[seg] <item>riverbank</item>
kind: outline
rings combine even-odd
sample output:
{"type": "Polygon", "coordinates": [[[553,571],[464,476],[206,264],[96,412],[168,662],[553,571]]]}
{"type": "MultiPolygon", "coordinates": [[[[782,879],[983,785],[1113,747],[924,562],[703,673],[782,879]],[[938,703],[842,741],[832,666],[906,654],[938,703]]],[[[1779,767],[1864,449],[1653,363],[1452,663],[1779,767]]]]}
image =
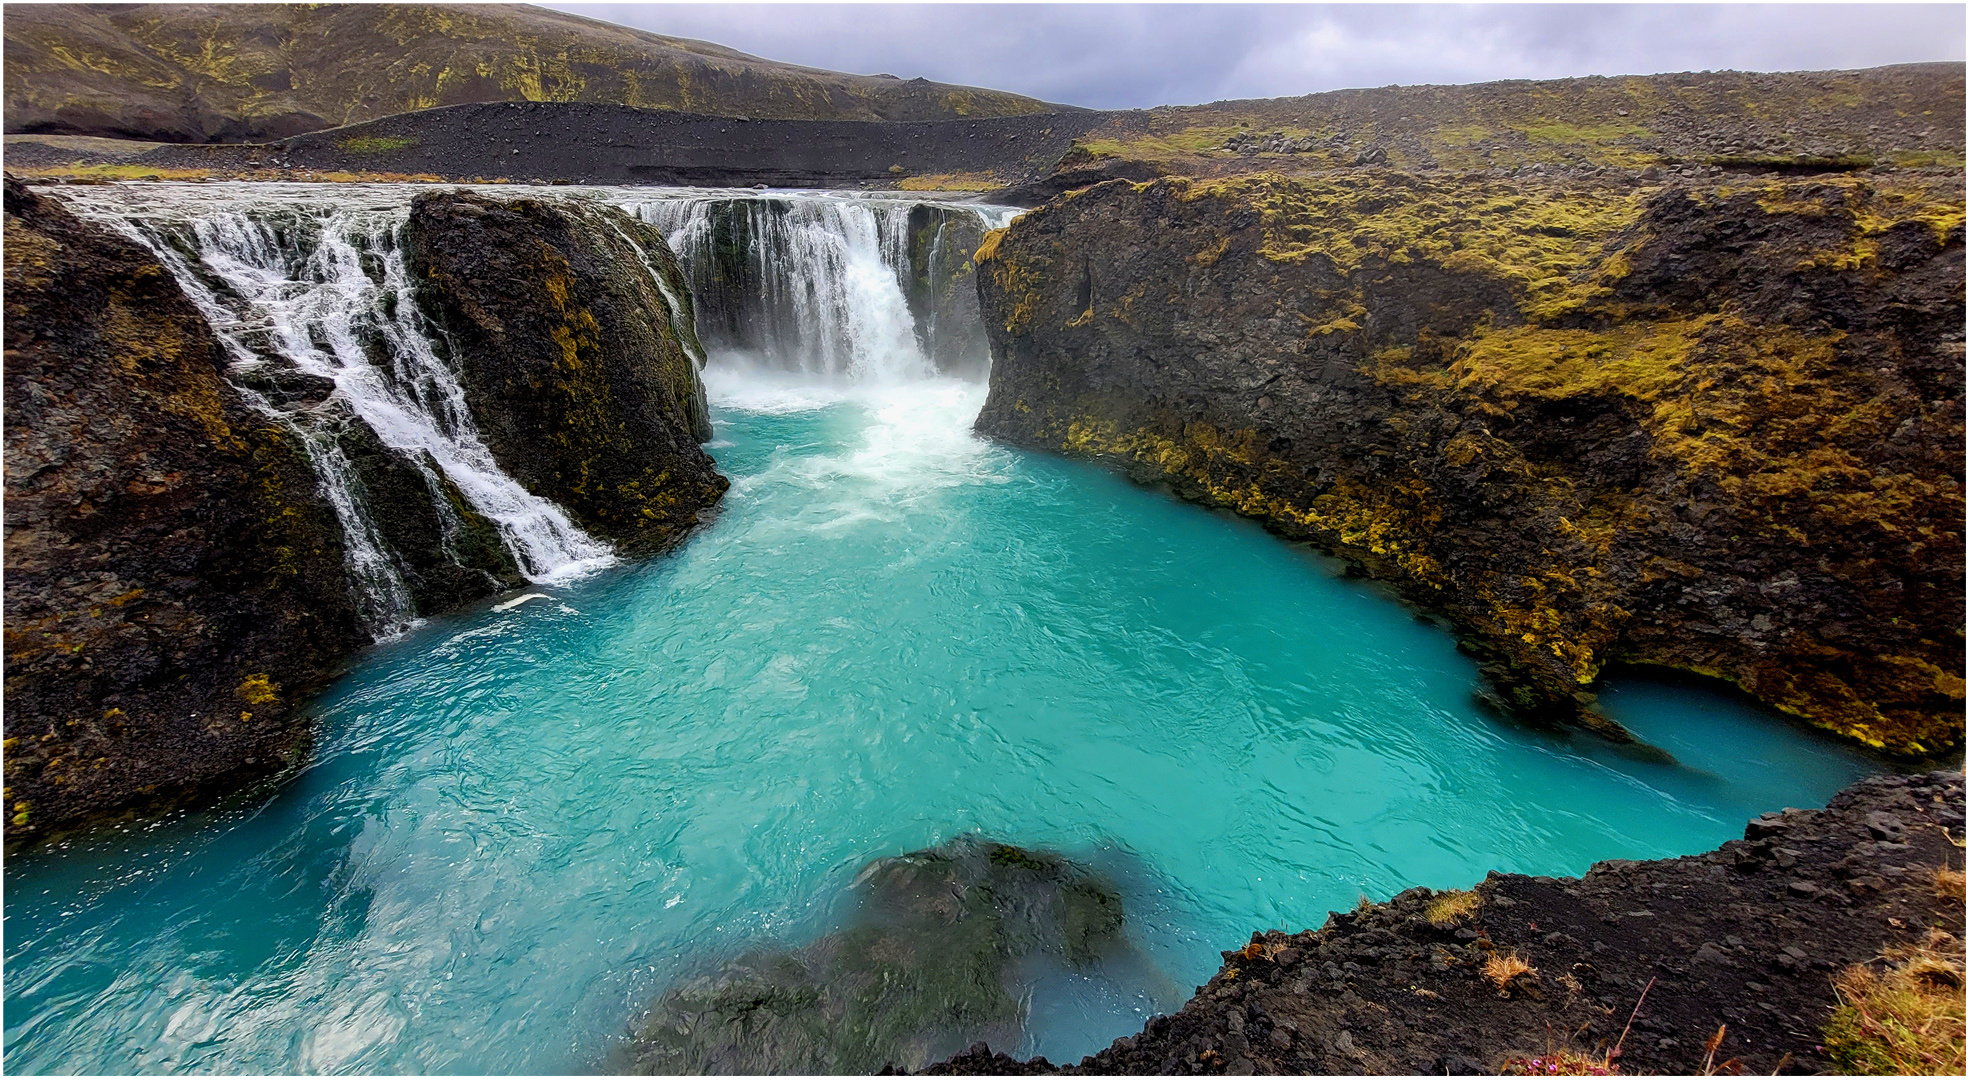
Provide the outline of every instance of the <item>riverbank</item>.
{"type": "Polygon", "coordinates": [[[1255,933],[1183,1007],[1072,1067],[1014,1059],[979,1046],[928,1070],[926,1074],[1470,1074],[1542,1068],[1531,1059],[1631,1073],[1689,1074],[1727,1063],[1748,1074],[1842,1072],[1823,1032],[1838,1003],[1833,980],[1852,965],[1887,966],[1880,958],[1927,944],[1955,959],[1956,992],[1961,995],[1964,924],[1964,783],[1960,770],[1869,778],[1844,790],[1823,810],[1787,809],[1749,822],[1744,836],[1703,855],[1647,862],[1606,860],[1578,879],[1492,874],[1468,892],[1405,891],[1388,902],[1333,914],[1319,931],[1255,933]]]}

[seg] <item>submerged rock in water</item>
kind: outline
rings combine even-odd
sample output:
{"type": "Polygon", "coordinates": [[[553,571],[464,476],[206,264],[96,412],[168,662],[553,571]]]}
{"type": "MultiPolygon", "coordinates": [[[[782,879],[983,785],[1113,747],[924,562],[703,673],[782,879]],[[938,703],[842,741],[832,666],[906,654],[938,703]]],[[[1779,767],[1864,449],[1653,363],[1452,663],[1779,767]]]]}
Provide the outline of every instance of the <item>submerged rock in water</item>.
{"type": "Polygon", "coordinates": [[[665,994],[636,1040],[630,1071],[645,1073],[870,1073],[890,1064],[914,1069],[983,1038],[1002,1045],[1016,1039],[1023,1009],[1007,986],[1019,962],[1039,956],[1082,969],[1124,948],[1122,903],[1117,889],[1097,873],[1056,855],[965,836],[929,850],[873,861],[854,880],[859,908],[849,927],[797,950],[761,949],[744,955],[714,973],[689,980],[665,994]]]}
{"type": "Polygon", "coordinates": [[[1066,1069],[974,1048],[922,1071],[931,1075],[1083,1074],[1440,1075],[1552,1075],[1555,1058],[1628,1075],[1827,1073],[1843,1071],[1841,1029],[1828,1021],[1843,1002],[1835,974],[1922,958],[1935,990],[1960,997],[1962,984],[1964,776],[1956,770],[1860,780],[1831,799],[1825,809],[1768,812],[1711,853],[1655,861],[1605,860],[1577,879],[1493,873],[1467,891],[1406,890],[1385,902],[1330,915],[1320,930],[1256,932],[1186,1004],[1066,1069]]]}

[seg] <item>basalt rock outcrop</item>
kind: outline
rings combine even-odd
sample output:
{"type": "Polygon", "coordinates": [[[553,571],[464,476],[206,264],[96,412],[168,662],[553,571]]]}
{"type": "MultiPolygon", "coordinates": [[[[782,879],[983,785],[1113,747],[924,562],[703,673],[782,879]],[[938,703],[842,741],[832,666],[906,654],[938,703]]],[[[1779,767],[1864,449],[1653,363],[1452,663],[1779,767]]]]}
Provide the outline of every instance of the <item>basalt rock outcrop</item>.
{"type": "Polygon", "coordinates": [[[758,949],[712,973],[689,980],[663,996],[639,1034],[626,1071],[647,1073],[787,1074],[870,1073],[886,1065],[920,1066],[978,1038],[1015,1038],[1022,1010],[1008,989],[1015,964],[1039,955],[1081,969],[1125,948],[1121,896],[1101,875],[1056,855],[968,837],[932,849],[874,861],[862,869],[853,885],[859,909],[848,927],[797,950],[758,949]]]}
{"type": "Polygon", "coordinates": [[[226,357],[198,311],[149,251],[67,212],[9,179],[5,191],[5,643],[7,836],[20,839],[88,813],[198,789],[234,787],[293,763],[305,748],[307,731],[295,708],[362,643],[344,569],[341,532],[296,436],[249,406],[221,374],[226,357]]]}
{"type": "Polygon", "coordinates": [[[481,434],[502,468],[534,493],[559,503],[587,530],[609,538],[631,553],[655,552],[674,543],[729,486],[699,444],[712,436],[707,407],[690,342],[695,343],[688,286],[672,254],[656,230],[612,209],[447,193],[418,196],[405,231],[411,271],[422,280],[421,298],[444,333],[481,434]]]}
{"type": "MultiPolygon", "coordinates": [[[[137,803],[233,791],[301,760],[310,730],[296,709],[377,632],[527,583],[511,542],[428,453],[386,443],[330,379],[300,369],[264,339],[248,334],[229,351],[168,269],[148,251],[9,179],[6,194],[6,798],[10,840],[137,803]]],[[[612,209],[434,193],[420,198],[400,238],[421,282],[414,292],[389,292],[363,319],[430,310],[392,324],[450,352],[474,424],[505,471],[629,555],[673,545],[727,486],[698,444],[710,434],[688,292],[676,261],[657,233],[612,209]]],[[[386,333],[358,319],[351,333],[373,350],[389,350],[386,333]]],[[[382,275],[382,254],[370,252],[365,272],[382,275]]]]}
{"type": "Polygon", "coordinates": [[[1871,964],[1898,947],[1932,945],[1955,956],[1955,968],[1934,975],[1962,987],[1964,785],[1961,771],[1866,779],[1835,796],[1826,809],[1773,812],[1749,823],[1743,837],[1707,854],[1652,862],[1609,860],[1577,879],[1493,874],[1468,893],[1405,892],[1386,902],[1331,915],[1320,931],[1256,933],[1183,1008],[1072,1067],[1058,1069],[1041,1059],[1022,1063],[977,1046],[926,1073],[1241,1074],[1538,1074],[1559,1053],[1629,1074],[1699,1074],[1707,1063],[1754,1075],[1835,1072],[1822,1033],[1837,1004],[1832,976],[1849,965],[1871,964]],[[1706,1043],[1724,1028],[1708,1063],[1706,1043]]]}
{"type": "Polygon", "coordinates": [[[1591,707],[1591,687],[1611,664],[1656,664],[1728,679],[1766,703],[1877,747],[1918,756],[1958,744],[1963,730],[1964,207],[1960,173],[1840,175],[1730,183],[1444,180],[1380,171],[1297,180],[1268,175],[1221,181],[1109,182],[1059,199],[985,240],[978,279],[995,361],[979,431],[1017,444],[1096,458],[1341,554],[1452,620],[1485,667],[1497,702],[1521,714],[1582,721],[1620,737],[1591,707]]]}

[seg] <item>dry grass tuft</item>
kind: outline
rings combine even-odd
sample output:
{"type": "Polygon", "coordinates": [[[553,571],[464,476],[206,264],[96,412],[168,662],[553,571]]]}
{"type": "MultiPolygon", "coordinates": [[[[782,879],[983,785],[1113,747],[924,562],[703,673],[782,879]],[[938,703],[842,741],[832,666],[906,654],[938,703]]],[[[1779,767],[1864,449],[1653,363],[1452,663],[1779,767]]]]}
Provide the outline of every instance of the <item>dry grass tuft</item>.
{"type": "Polygon", "coordinates": [[[1962,901],[1965,897],[1966,879],[1965,872],[1944,866],[1937,869],[1933,879],[1934,890],[1938,899],[1962,901]]]}
{"type": "Polygon", "coordinates": [[[1516,978],[1525,975],[1537,976],[1539,970],[1528,963],[1514,952],[1493,954],[1485,963],[1482,970],[1483,975],[1502,991],[1516,978]]]}
{"type": "Polygon", "coordinates": [[[1540,1056],[1511,1058],[1501,1066],[1500,1074],[1511,1076],[1600,1076],[1619,1075],[1605,1059],[1562,1048],[1540,1056]]]}
{"type": "Polygon", "coordinates": [[[1481,897],[1474,891],[1449,890],[1435,895],[1425,909],[1425,918],[1434,926],[1441,928],[1447,927],[1476,911],[1481,903],[1481,897]]]}
{"type": "Polygon", "coordinates": [[[1827,1051],[1842,1073],[1873,1075],[1964,1075],[1965,1067],[1964,949],[1960,940],[1936,928],[1923,944],[1886,949],[1884,972],[1862,964],[1846,968],[1834,982],[1840,1004],[1823,1031],[1827,1051]]]}

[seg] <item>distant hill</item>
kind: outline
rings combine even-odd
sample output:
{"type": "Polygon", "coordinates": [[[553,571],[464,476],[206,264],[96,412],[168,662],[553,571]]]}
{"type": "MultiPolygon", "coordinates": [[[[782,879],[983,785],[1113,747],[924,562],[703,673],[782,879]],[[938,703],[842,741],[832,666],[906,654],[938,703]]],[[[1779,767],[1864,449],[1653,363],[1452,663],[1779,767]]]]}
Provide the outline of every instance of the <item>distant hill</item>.
{"type": "Polygon", "coordinates": [[[705,115],[761,118],[886,121],[1018,116],[1061,110],[1038,100],[1004,92],[894,77],[852,75],[779,63],[704,42],[658,35],[525,5],[330,4],[320,5],[63,5],[9,5],[5,11],[5,131],[189,142],[263,141],[444,105],[511,100],[612,103],[705,115]]]}

